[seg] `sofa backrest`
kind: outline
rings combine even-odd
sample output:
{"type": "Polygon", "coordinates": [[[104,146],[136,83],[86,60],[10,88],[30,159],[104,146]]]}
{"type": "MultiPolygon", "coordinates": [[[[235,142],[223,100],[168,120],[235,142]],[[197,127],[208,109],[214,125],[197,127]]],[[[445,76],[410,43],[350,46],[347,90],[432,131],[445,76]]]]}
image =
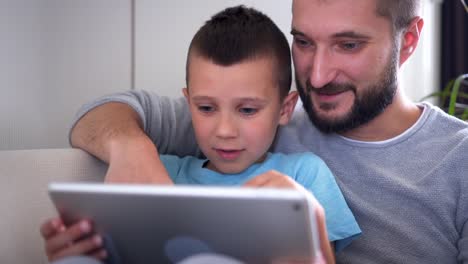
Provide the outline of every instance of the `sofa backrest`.
{"type": "Polygon", "coordinates": [[[0,263],[10,264],[37,263],[48,263],[44,250],[44,246],[39,229],[43,221],[57,214],[53,205],[48,196],[47,188],[49,183],[53,181],[65,182],[86,181],[103,181],[107,169],[106,165],[83,151],[76,149],[40,149],[36,150],[26,150],[0,151],[0,242],[0,263]]]}

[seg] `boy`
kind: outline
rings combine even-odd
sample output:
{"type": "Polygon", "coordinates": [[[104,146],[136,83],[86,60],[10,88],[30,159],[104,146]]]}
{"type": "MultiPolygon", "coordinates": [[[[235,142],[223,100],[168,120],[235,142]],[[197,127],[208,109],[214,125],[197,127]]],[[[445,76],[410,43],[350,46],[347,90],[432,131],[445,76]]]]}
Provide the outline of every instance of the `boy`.
{"type": "MultiPolygon", "coordinates": [[[[284,125],[289,121],[298,97],[296,92],[289,93],[291,82],[291,60],[288,42],[284,35],[268,17],[256,10],[238,6],[223,11],[212,17],[195,35],[190,45],[187,60],[186,77],[187,87],[183,91],[191,111],[193,126],[198,144],[203,153],[208,158],[203,160],[192,157],[179,158],[174,156],[160,156],[172,180],[177,184],[240,185],[250,187],[265,187],[292,188],[302,191],[306,190],[311,191],[326,211],[329,240],[334,242],[335,249],[339,250],[348,244],[360,231],[330,171],[321,159],[310,153],[288,155],[267,153],[275,137],[278,125],[284,125]]],[[[102,239],[96,235],[89,238],[92,228],[89,222],[81,222],[66,229],[58,218],[45,222],[41,228],[42,234],[46,242],[46,251],[50,261],[67,256],[85,254],[101,259],[105,259],[105,252],[102,248],[102,239]]],[[[328,262],[333,262],[329,246],[323,253],[328,262]]]]}

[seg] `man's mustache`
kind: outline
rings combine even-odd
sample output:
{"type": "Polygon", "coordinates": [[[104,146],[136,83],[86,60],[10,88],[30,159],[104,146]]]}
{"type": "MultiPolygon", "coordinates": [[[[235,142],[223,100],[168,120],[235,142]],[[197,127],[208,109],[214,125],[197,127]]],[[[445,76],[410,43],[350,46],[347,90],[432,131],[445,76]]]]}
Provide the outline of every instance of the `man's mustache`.
{"type": "Polygon", "coordinates": [[[308,95],[312,93],[312,92],[317,94],[320,95],[333,95],[344,92],[348,91],[352,91],[356,94],[356,88],[354,85],[347,83],[341,84],[333,83],[329,83],[324,86],[320,88],[317,88],[311,85],[310,80],[306,80],[306,94],[308,95]]]}

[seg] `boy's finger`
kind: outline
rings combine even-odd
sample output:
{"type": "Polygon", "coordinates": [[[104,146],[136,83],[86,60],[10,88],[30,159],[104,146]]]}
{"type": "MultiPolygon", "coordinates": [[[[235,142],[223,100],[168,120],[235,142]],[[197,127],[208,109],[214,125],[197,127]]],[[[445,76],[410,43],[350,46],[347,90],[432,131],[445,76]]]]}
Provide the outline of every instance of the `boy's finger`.
{"type": "Polygon", "coordinates": [[[106,259],[108,255],[106,250],[105,249],[101,249],[96,252],[92,253],[90,256],[97,259],[101,260],[105,260],[106,259]]]}
{"type": "Polygon", "coordinates": [[[53,252],[56,252],[68,246],[79,239],[85,235],[90,233],[92,229],[91,224],[87,221],[81,221],[73,225],[62,232],[58,233],[54,236],[47,240],[46,247],[46,252],[52,253],[53,256],[53,252]]]}
{"type": "Polygon", "coordinates": [[[266,185],[272,180],[279,176],[276,174],[280,174],[277,172],[272,170],[254,177],[254,178],[251,179],[244,183],[244,186],[249,187],[261,187],[266,185]]]}
{"type": "Polygon", "coordinates": [[[260,177],[263,175],[261,175],[254,177],[255,178],[249,180],[243,184],[243,186],[248,187],[260,187],[264,185],[265,185],[268,180],[268,179],[264,177],[260,177]]]}
{"type": "Polygon", "coordinates": [[[257,176],[250,180],[245,183],[244,186],[251,187],[260,187],[279,188],[283,189],[284,188],[291,188],[298,189],[298,184],[291,178],[279,172],[273,170],[257,176]]]}
{"type": "Polygon", "coordinates": [[[43,238],[47,240],[48,239],[59,231],[61,225],[62,226],[63,225],[62,221],[58,218],[52,218],[47,220],[41,225],[40,230],[40,232],[43,238]]]}
{"type": "Polygon", "coordinates": [[[61,250],[52,256],[52,260],[54,260],[62,258],[69,256],[86,255],[92,252],[98,252],[102,251],[103,242],[102,238],[98,235],[94,235],[93,237],[81,240],[82,241],[77,242],[72,245],[61,250]]]}

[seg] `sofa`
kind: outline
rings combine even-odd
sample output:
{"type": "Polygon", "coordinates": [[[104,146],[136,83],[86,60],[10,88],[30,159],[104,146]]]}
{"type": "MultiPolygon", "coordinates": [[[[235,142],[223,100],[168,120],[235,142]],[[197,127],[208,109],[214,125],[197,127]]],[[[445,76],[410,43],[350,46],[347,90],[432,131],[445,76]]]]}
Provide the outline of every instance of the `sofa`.
{"type": "Polygon", "coordinates": [[[58,214],[49,198],[47,189],[50,182],[103,181],[108,166],[82,150],[67,148],[69,149],[47,149],[0,151],[0,157],[1,201],[0,210],[1,214],[0,227],[0,263],[5,264],[48,263],[45,254],[43,241],[40,235],[39,227],[44,220],[58,214]]]}

